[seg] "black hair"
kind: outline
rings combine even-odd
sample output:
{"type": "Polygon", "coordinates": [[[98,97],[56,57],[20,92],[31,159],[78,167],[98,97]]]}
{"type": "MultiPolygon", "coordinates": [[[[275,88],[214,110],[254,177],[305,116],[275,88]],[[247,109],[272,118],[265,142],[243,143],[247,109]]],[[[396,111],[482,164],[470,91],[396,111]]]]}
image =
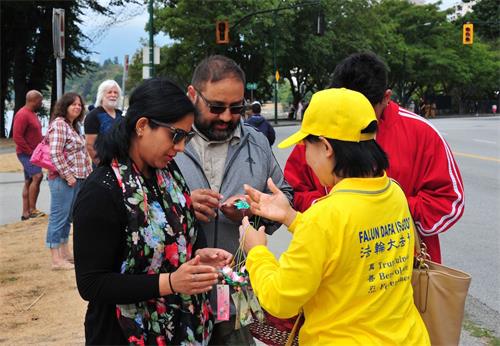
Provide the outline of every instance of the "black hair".
{"type": "MultiPolygon", "coordinates": [[[[136,88],[132,93],[129,100],[129,106],[124,119],[113,126],[109,133],[98,135],[95,145],[96,151],[101,165],[108,165],[114,157],[120,160],[128,157],[131,140],[135,134],[135,127],[138,120],[142,117],[153,119],[166,123],[173,123],[179,121],[189,114],[195,112],[194,106],[183,90],[169,79],[165,78],[153,78],[145,81],[136,88]]],[[[154,123],[149,122],[150,128],[158,128],[154,123]]]]}
{"type": "Polygon", "coordinates": [[[235,78],[240,80],[245,85],[245,73],[235,61],[222,55],[212,55],[202,60],[195,69],[192,79],[191,84],[201,91],[203,91],[205,83],[210,82],[216,82],[228,78],[235,78]]]}
{"type": "Polygon", "coordinates": [[[251,109],[254,114],[260,114],[261,112],[261,105],[258,103],[254,103],[251,105],[251,109]]]}
{"type": "MultiPolygon", "coordinates": [[[[374,177],[381,176],[385,170],[389,167],[389,162],[386,154],[374,139],[365,141],[355,142],[342,141],[325,137],[332,147],[335,155],[335,165],[332,172],[337,176],[342,178],[357,177],[374,177]]],[[[377,124],[374,120],[360,133],[375,133],[377,128],[377,124]]],[[[305,140],[311,142],[320,142],[319,137],[314,135],[308,135],[305,140]]]]}
{"type": "Polygon", "coordinates": [[[85,106],[82,97],[78,94],[74,92],[69,92],[62,95],[57,101],[52,114],[50,118],[51,123],[56,117],[61,117],[67,120],[67,110],[69,106],[75,102],[76,98],[79,98],[81,105],[81,111],[78,117],[73,121],[72,126],[79,133],[79,124],[82,120],[84,115],[85,110],[85,106]]]}
{"type": "Polygon", "coordinates": [[[334,70],[332,81],[330,87],[333,88],[345,88],[360,92],[369,100],[372,105],[382,102],[388,84],[387,67],[383,61],[378,56],[371,52],[365,52],[361,53],[356,53],[349,56],[339,63],[334,70]]]}

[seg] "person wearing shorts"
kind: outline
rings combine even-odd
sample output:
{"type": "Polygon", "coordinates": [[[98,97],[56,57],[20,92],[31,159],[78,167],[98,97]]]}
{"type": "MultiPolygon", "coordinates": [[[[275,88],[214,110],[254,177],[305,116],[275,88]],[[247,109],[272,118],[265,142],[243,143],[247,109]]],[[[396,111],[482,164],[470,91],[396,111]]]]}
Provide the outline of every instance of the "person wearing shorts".
{"type": "Polygon", "coordinates": [[[43,176],[41,168],[32,164],[30,160],[32,154],[37,145],[41,142],[42,138],[41,124],[35,112],[41,108],[43,97],[39,91],[35,90],[30,90],[26,95],[26,103],[16,114],[14,118],[13,133],[14,142],[16,143],[16,153],[19,160],[23,166],[25,181],[22,192],[23,210],[21,220],[26,220],[30,218],[45,216],[46,214],[36,209],[36,205],[43,176]]]}

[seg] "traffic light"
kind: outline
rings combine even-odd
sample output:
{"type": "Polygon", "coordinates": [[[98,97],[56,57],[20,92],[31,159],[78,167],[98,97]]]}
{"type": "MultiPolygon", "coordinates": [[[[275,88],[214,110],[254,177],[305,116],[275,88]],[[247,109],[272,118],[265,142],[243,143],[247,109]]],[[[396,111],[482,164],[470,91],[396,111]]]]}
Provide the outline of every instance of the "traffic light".
{"type": "Polygon", "coordinates": [[[469,23],[465,23],[467,24],[463,24],[463,44],[466,45],[472,45],[473,43],[473,24],[469,23]]]}
{"type": "Polygon", "coordinates": [[[229,22],[226,20],[222,21],[216,21],[216,43],[219,44],[228,44],[229,42],[229,22]]]}

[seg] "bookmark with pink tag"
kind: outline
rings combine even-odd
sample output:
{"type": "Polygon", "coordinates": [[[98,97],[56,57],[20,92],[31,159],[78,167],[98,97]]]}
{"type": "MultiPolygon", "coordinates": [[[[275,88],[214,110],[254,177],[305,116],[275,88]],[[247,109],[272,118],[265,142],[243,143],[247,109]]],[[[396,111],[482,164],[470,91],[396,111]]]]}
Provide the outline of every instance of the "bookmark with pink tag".
{"type": "Polygon", "coordinates": [[[225,284],[218,284],[216,288],[217,290],[217,320],[222,321],[228,321],[230,318],[230,316],[229,285],[225,284]]]}

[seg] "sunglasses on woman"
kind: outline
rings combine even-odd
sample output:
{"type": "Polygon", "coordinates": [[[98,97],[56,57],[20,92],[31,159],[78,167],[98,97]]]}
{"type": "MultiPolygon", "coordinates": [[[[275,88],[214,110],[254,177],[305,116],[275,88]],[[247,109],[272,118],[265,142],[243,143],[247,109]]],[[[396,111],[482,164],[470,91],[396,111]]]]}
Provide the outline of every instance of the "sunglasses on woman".
{"type": "Polygon", "coordinates": [[[246,105],[244,104],[240,105],[226,106],[222,105],[214,104],[207,100],[203,95],[198,89],[194,88],[195,90],[202,99],[205,102],[209,109],[211,113],[219,115],[225,112],[228,107],[229,109],[231,114],[236,115],[236,114],[240,114],[241,115],[244,111],[246,107],[246,105]]]}
{"type": "Polygon", "coordinates": [[[178,144],[182,141],[184,140],[186,145],[193,138],[195,134],[194,130],[188,132],[182,129],[176,128],[166,123],[161,122],[154,119],[149,119],[152,123],[157,125],[158,126],[163,127],[169,129],[172,133],[172,140],[174,145],[178,144]]]}

